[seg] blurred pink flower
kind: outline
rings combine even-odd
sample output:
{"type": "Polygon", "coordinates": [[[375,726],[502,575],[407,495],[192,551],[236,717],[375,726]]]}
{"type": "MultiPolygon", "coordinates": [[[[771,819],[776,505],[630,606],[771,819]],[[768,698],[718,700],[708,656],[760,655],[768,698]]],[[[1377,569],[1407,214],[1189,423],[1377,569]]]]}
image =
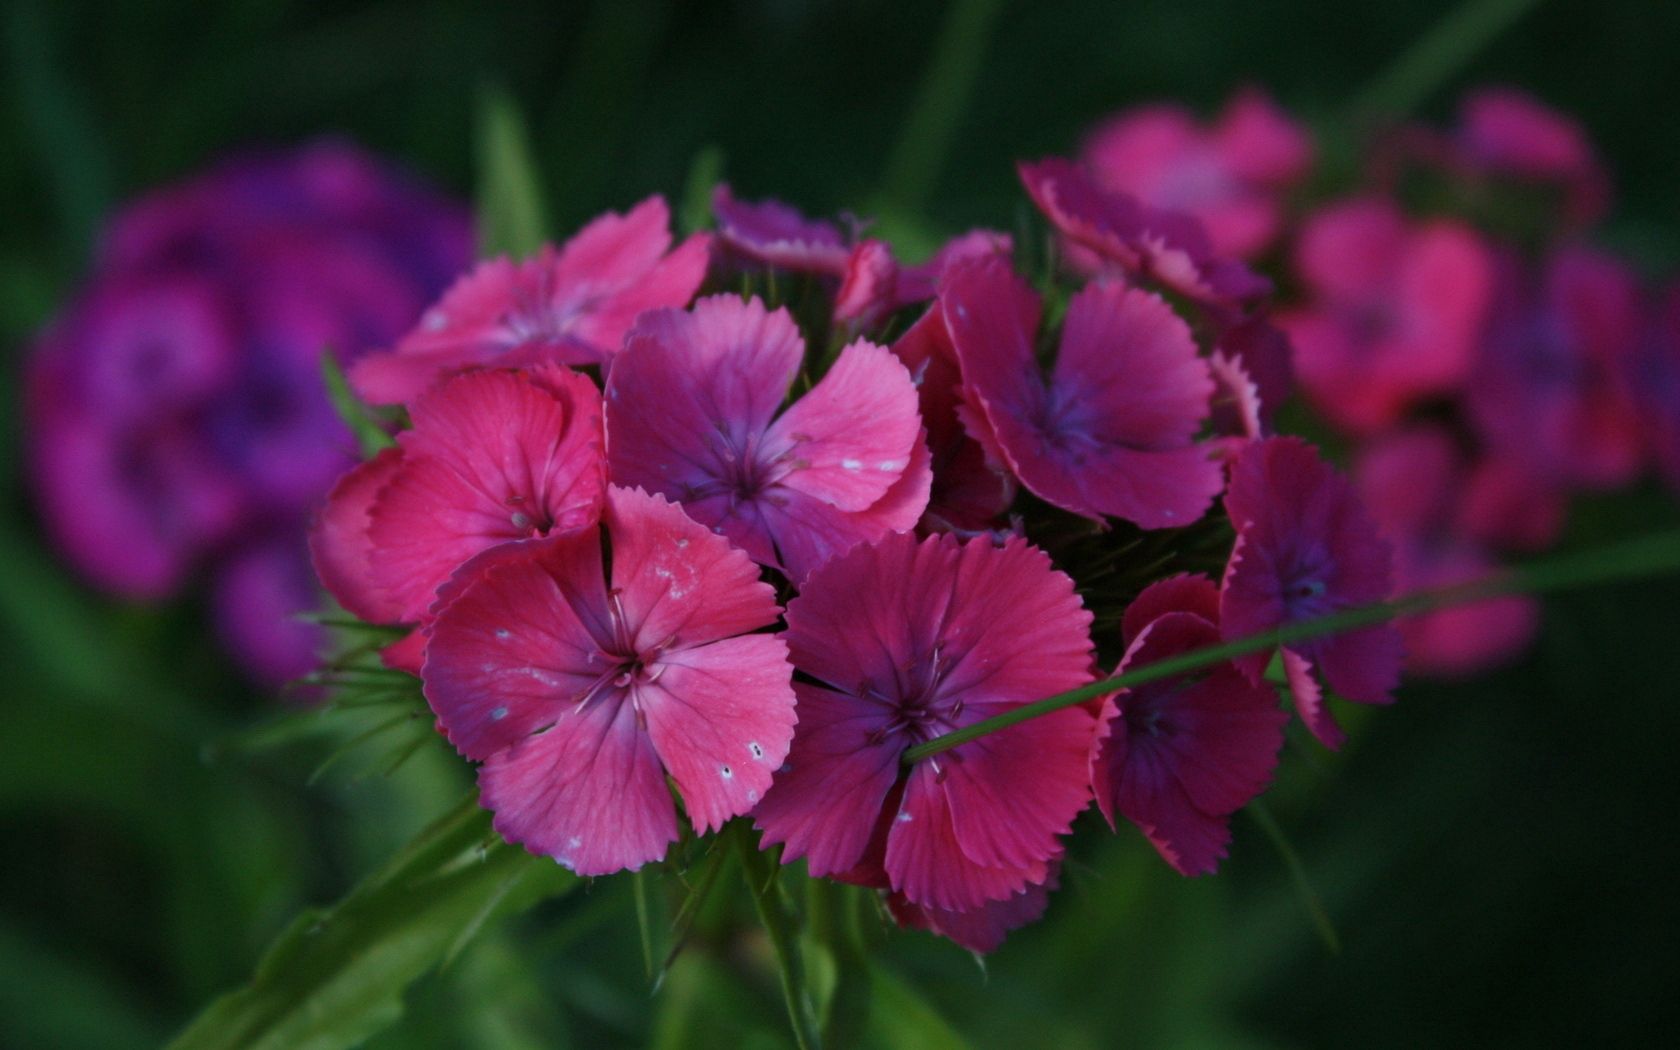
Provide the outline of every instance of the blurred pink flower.
{"type": "Polygon", "coordinates": [[[1489,251],[1471,228],[1445,220],[1410,224],[1391,200],[1366,196],[1329,205],[1307,218],[1293,259],[1306,300],[1276,318],[1293,343],[1296,376],[1309,399],[1333,423],[1356,434],[1367,434],[1392,424],[1408,409],[1429,398],[1456,394],[1465,383],[1484,329],[1494,279],[1489,251]]]}
{"type": "Polygon", "coordinates": [[[1252,86],[1233,95],[1217,119],[1205,127],[1185,108],[1167,103],[1126,110],[1098,125],[1086,138],[1080,157],[1104,187],[1131,195],[1150,207],[1187,213],[1200,221],[1216,254],[1249,259],[1265,251],[1276,239],[1283,224],[1285,194],[1305,179],[1313,163],[1314,145],[1306,129],[1286,115],[1265,92],[1252,86]]]}
{"type": "Polygon", "coordinates": [[[223,637],[254,677],[274,684],[312,669],[322,632],[290,618],[317,604],[305,567],[304,520],[311,505],[354,459],[352,438],[328,404],[318,365],[324,347],[346,360],[397,335],[471,256],[466,211],[348,144],[326,141],[287,151],[252,153],[140,198],[116,216],[102,238],[88,284],[41,335],[26,371],[29,470],[47,532],[66,558],[96,586],[127,597],[154,600],[174,595],[200,574],[209,577],[223,637]]]}

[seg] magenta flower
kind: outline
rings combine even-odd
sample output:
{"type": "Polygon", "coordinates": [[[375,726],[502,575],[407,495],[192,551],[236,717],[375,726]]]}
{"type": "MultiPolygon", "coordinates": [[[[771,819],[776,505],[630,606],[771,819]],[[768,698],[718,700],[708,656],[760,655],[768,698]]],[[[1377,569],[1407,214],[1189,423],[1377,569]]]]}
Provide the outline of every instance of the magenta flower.
{"type": "Polygon", "coordinates": [[[735,197],[727,183],[720,183],[713,191],[712,208],[717,224],[717,246],[722,255],[738,263],[752,263],[800,273],[812,273],[838,278],[845,275],[852,252],[851,239],[833,223],[808,219],[795,208],[777,201],[746,202],[735,197]]]}
{"type": "MultiPolygon", "coordinates": [[[[1249,445],[1234,463],[1224,505],[1238,535],[1222,585],[1219,624],[1225,639],[1246,638],[1280,627],[1388,599],[1392,589],[1392,552],[1347,480],[1334,472],[1305,441],[1292,437],[1273,437],[1249,445]]],[[[1343,738],[1313,677],[1316,668],[1332,690],[1348,700],[1375,704],[1387,703],[1398,680],[1402,654],[1399,636],[1392,626],[1379,625],[1305,642],[1281,649],[1283,665],[1298,711],[1309,730],[1327,747],[1339,747],[1343,738]]],[[[1234,661],[1253,683],[1260,682],[1270,656],[1263,651],[1234,661]]]]}
{"type": "Polygon", "coordinates": [[[1650,314],[1639,352],[1632,363],[1633,387],[1638,397],[1650,449],[1658,468],[1670,486],[1680,492],[1680,283],[1675,283],[1660,294],[1650,314]]]}
{"type": "Polygon", "coordinates": [[[1099,266],[1116,269],[1131,279],[1149,282],[1189,297],[1222,314],[1239,313],[1249,303],[1270,293],[1271,283],[1239,262],[1216,255],[1200,223],[1188,213],[1149,207],[1131,195],[1101,188],[1084,169],[1066,160],[1052,158],[1018,165],[1019,177],[1035,205],[1064,237],[1094,255],[1099,266]]]}
{"type": "Polygon", "coordinates": [[[1308,133],[1257,87],[1235,93],[1214,123],[1203,128],[1186,108],[1169,104],[1140,107],[1122,112],[1097,126],[1086,139],[1080,158],[1105,188],[1133,196],[1150,207],[1190,214],[1203,225],[1215,254],[1246,259],[1262,253],[1276,238],[1283,223],[1283,195],[1304,179],[1312,166],[1314,149],[1308,133]]]}
{"type": "MultiPolygon", "coordinates": [[[[1443,427],[1422,423],[1384,435],[1361,450],[1352,475],[1359,494],[1395,550],[1397,593],[1466,583],[1492,575],[1499,568],[1490,552],[1468,528],[1476,475],[1443,427]]],[[[1525,649],[1539,628],[1539,605],[1532,597],[1513,596],[1482,602],[1454,606],[1397,621],[1410,671],[1435,677],[1464,678],[1502,664],[1525,649]]]]}
{"type": "Polygon", "coordinates": [[[926,430],[931,456],[932,482],[923,524],[936,530],[984,531],[1010,506],[1016,491],[1013,477],[1003,465],[990,461],[983,447],[966,433],[960,420],[962,389],[961,371],[942,310],[937,302],[891,346],[892,352],[906,365],[916,384],[922,421],[926,430]]]}
{"type": "Polygon", "coordinates": [[[1502,259],[1493,318],[1466,397],[1470,416],[1489,450],[1560,488],[1610,488],[1628,483],[1640,472],[1644,449],[1636,400],[1628,384],[1630,364],[1637,352],[1642,323],[1637,280],[1626,265],[1610,255],[1584,246],[1569,246],[1552,253],[1539,273],[1529,271],[1514,256],[1502,259]]]}
{"type": "Polygon", "coordinates": [[[1048,881],[1030,884],[1019,892],[1003,900],[987,902],[977,908],[959,911],[917,905],[901,893],[890,892],[885,895],[885,904],[897,925],[907,929],[924,929],[946,938],[974,953],[988,954],[998,949],[1011,931],[1039,920],[1047,909],[1050,893],[1057,888],[1059,863],[1052,863],[1048,881]]]}
{"type": "Polygon", "coordinates": [[[546,362],[582,366],[609,362],[638,316],[648,309],[687,305],[704,279],[708,261],[708,237],[697,234],[672,249],[668,207],[655,195],[623,215],[609,212],[590,222],[559,249],[545,245],[535,257],[518,262],[503,257],[486,261],[460,280],[420,319],[420,324],[389,351],[367,357],[356,364],[350,376],[360,396],[378,405],[411,401],[447,372],[474,366],[518,366],[546,362]]]}
{"type": "Polygon", "coordinates": [[[1066,576],[1052,569],[1048,557],[1019,538],[997,547],[984,537],[961,543],[946,534],[919,541],[902,532],[855,548],[814,572],[789,607],[787,641],[794,665],[809,681],[796,682],[799,718],[789,759],[754,815],[767,844],[785,843],[784,861],[804,857],[812,876],[841,874],[877,862],[891,889],[923,907],[965,912],[1013,896],[1048,879],[1059,841],[1090,795],[1086,766],[1092,731],[1091,715],[1082,708],[1064,709],[989,735],[903,770],[899,761],[905,749],[940,734],[1092,680],[1089,615],[1066,576]],[[871,839],[883,823],[887,828],[878,858],[871,858],[871,839]]]}
{"type": "Polygon", "coordinates": [[[293,150],[246,154],[126,205],[102,234],[87,286],[41,335],[27,369],[28,468],[46,531],[68,561],[97,587],[133,599],[166,599],[199,580],[207,586],[223,640],[256,679],[276,684],[311,670],[325,635],[293,618],[318,603],[304,560],[307,510],[354,460],[351,437],[329,405],[320,380],[320,353],[329,345],[345,361],[398,335],[471,257],[471,230],[465,210],[346,143],[326,141],[293,150]]]}
{"type": "Polygon", "coordinates": [[[1297,379],[1314,405],[1338,426],[1362,435],[1383,428],[1426,398],[1456,394],[1467,378],[1486,323],[1493,278],[1490,253],[1472,229],[1444,219],[1410,226],[1395,204],[1382,198],[1360,198],[1329,205],[1307,219],[1293,258],[1307,297],[1306,306],[1280,314],[1278,321],[1294,344],[1297,379]]]}
{"type": "Polygon", "coordinates": [[[1041,299],[999,258],[962,265],[947,276],[940,303],[962,368],[965,426],[998,462],[1005,463],[1030,491],[1063,509],[1090,518],[1121,517],[1145,528],[1184,526],[1201,517],[1222,485],[1222,473],[1211,451],[1193,440],[1207,414],[1213,385],[1186,323],[1157,295],[1104,280],[1087,285],[1069,304],[1055,364],[1047,381],[1039,370],[1035,348],[1041,313],[1041,299]]]}
{"type": "MultiPolygon", "coordinates": [[[[1091,776],[1098,806],[1112,827],[1117,827],[1116,812],[1135,823],[1167,862],[1184,875],[1211,874],[1227,852],[1230,816],[1265,790],[1275,768],[1287,719],[1270,684],[1252,682],[1232,664],[1221,664],[1200,673],[1152,683],[1105,698],[1091,755],[1091,776]]],[[[1126,609],[1122,629],[1127,648],[1115,674],[1219,643],[1219,589],[1203,576],[1175,576],[1153,583],[1126,609]]]]}
{"type": "Polygon", "coordinates": [[[311,535],[318,575],[341,604],[358,616],[376,622],[424,622],[440,588],[458,568],[479,553],[498,545],[591,527],[599,517],[605,486],[600,393],[588,379],[558,365],[540,365],[525,371],[491,370],[454,374],[411,405],[412,427],[398,435],[399,448],[385,451],[347,474],[332,491],[311,535]]]}
{"type": "Polygon", "coordinates": [[[1609,210],[1611,181],[1588,136],[1579,124],[1522,91],[1506,87],[1487,87],[1467,94],[1462,102],[1453,143],[1459,165],[1476,175],[1553,188],[1559,193],[1568,222],[1578,228],[1593,224],[1609,210]]]}
{"type": "Polygon", "coordinates": [[[679,832],[666,776],[674,780],[690,822],[702,834],[749,810],[768,789],[792,739],[795,716],[786,646],[781,636],[754,632],[775,622],[781,610],[750,559],[658,496],[615,487],[608,491],[604,524],[611,568],[603,565],[603,535],[593,528],[523,545],[479,574],[443,609],[432,630],[423,675],[425,693],[448,739],[463,755],[480,763],[481,799],[499,834],[582,875],[601,875],[659,860],[679,832]]]}
{"type": "Polygon", "coordinates": [[[888,350],[860,339],[843,348],[829,371],[804,395],[780,410],[804,362],[805,342],[785,309],[767,311],[761,302],[726,295],[701,299],[691,311],[665,310],[646,314],[628,339],[606,386],[609,459],[614,483],[647,488],[682,503],[687,514],[724,535],[760,563],[782,569],[795,583],[823,562],[855,544],[913,527],[926,507],[931,473],[911,376],[888,350]]]}

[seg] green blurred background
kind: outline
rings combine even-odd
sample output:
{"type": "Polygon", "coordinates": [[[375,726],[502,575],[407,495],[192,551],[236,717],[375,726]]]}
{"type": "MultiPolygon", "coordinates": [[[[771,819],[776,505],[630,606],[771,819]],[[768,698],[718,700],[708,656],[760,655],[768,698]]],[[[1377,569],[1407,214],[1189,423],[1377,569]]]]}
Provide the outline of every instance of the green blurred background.
{"type": "MultiPolygon", "coordinates": [[[[339,131],[470,193],[473,119],[483,85],[503,85],[526,112],[559,229],[657,190],[678,194],[695,154],[715,145],[740,192],[884,216],[886,230],[911,241],[977,224],[1012,226],[1021,206],[1010,161],[1071,148],[1081,128],[1115,108],[1164,97],[1209,110],[1240,82],[1258,81],[1319,128],[1336,128],[1382,70],[1452,9],[1450,4],[1115,2],[845,2],[354,3],[326,6],[272,0],[8,3],[0,116],[0,327],[8,392],[27,336],[78,277],[99,219],[128,195],[191,171],[233,146],[339,131]]],[[[1680,619],[1680,584],[1670,578],[1554,600],[1535,654],[1507,671],[1464,686],[1408,684],[1398,707],[1360,718],[1354,744],[1337,759],[1292,748],[1272,804],[1341,938],[1341,953],[1326,950],[1281,857],[1255,823],[1239,816],[1232,858],[1218,879],[1179,880],[1134,833],[1110,838],[1087,826],[1046,922],[1021,932],[981,969],[961,950],[923,935],[891,935],[877,953],[902,986],[871,1038],[918,1045],[892,1023],[930,1005],[975,1045],[1342,1046],[1646,1044],[1674,1030],[1679,926],[1672,749],[1680,724],[1671,660],[1680,619]]],[[[17,405],[6,397],[0,452],[0,1046],[108,1048],[159,1044],[213,994],[245,979],[262,947],[304,903],[330,901],[457,796],[465,772],[439,745],[387,779],[352,759],[305,785],[330,742],[254,748],[228,736],[271,715],[274,701],[241,687],[187,607],[163,611],[114,606],[80,588],[43,548],[17,473],[17,405]]],[[[782,1015],[761,945],[717,907],[658,997],[649,998],[627,880],[609,879],[552,904],[478,944],[411,994],[409,1016],[375,1046],[783,1045],[782,1015]]],[[[1618,177],[1618,205],[1605,237],[1655,277],[1680,264],[1679,5],[1632,0],[1539,3],[1421,101],[1420,115],[1445,118],[1462,86],[1498,80],[1527,88],[1586,123],[1618,177]]],[[[1579,548],[1677,523],[1674,499],[1653,488],[1578,503],[1565,546],[1579,548]]]]}

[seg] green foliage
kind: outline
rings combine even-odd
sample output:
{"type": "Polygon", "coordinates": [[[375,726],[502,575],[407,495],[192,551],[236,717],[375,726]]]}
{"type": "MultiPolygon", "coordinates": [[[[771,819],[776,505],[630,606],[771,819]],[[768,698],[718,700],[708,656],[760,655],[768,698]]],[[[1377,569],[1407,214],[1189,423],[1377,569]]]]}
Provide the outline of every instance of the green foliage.
{"type": "Polygon", "coordinates": [[[496,88],[485,88],[479,102],[477,137],[478,183],[477,215],[480,257],[504,255],[520,258],[534,254],[550,234],[540,175],[534,161],[528,131],[516,103],[508,94],[496,88]]]}
{"type": "Polygon", "coordinates": [[[471,796],[363,882],[336,907],[300,914],[265,954],[249,984],[214,1001],[170,1046],[176,1050],[326,1050],[354,1046],[392,1022],[402,1013],[404,991],[493,920],[572,889],[577,881],[551,862],[533,857],[493,836],[488,815],[471,796]]]}

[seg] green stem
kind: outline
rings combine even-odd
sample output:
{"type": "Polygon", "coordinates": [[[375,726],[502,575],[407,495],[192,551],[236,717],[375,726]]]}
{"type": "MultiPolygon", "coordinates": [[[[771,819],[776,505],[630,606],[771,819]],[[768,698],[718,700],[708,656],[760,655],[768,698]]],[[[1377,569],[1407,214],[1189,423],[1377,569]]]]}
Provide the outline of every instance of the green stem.
{"type": "Polygon", "coordinates": [[[739,849],[745,876],[776,956],[785,1003],[799,1050],[819,1050],[822,1044],[816,1022],[814,1006],[808,989],[795,921],[777,883],[775,861],[769,854],[760,851],[749,828],[739,821],[732,831],[739,849]]]}
{"type": "Polygon", "coordinates": [[[1080,704],[1120,690],[1181,675],[1235,658],[1379,624],[1400,617],[1513,594],[1541,594],[1622,580],[1680,571],[1680,531],[1670,531],[1583,553],[1561,556],[1525,566],[1514,567],[1475,581],[1412,593],[1398,599],[1350,609],[1316,619],[1286,624],[1272,631],[1187,652],[1021,706],[932,739],[906,750],[902,759],[907,765],[1038,716],[1080,704]]]}
{"type": "Polygon", "coordinates": [[[1245,809],[1264,832],[1283,860],[1293,883],[1320,937],[1331,954],[1340,954],[1341,948],[1339,937],[1326,909],[1312,885],[1302,861],[1271,812],[1260,800],[1256,799],[1245,809]]]}
{"type": "Polygon", "coordinates": [[[1536,6],[1540,0],[1467,0],[1448,13],[1356,96],[1351,111],[1361,119],[1405,117],[1427,97],[1463,68],[1483,48],[1536,6]]]}
{"type": "Polygon", "coordinates": [[[918,211],[931,194],[982,64],[988,36],[1002,6],[1002,0],[956,0],[948,10],[933,57],[888,163],[883,179],[880,200],[903,212],[918,211]]]}

